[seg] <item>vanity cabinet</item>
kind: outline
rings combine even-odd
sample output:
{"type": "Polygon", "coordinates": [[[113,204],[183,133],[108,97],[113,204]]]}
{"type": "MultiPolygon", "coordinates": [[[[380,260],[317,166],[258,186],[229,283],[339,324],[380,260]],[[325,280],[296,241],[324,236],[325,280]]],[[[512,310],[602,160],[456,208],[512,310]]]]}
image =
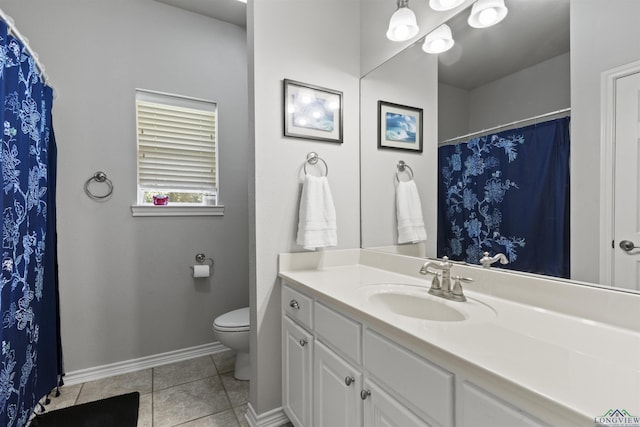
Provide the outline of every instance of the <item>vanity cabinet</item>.
{"type": "Polygon", "coordinates": [[[283,324],[283,408],[295,427],[376,426],[419,427],[453,427],[453,375],[421,358],[366,327],[318,301],[307,304],[309,298],[284,284],[282,293],[283,324]],[[298,342],[302,337],[307,341],[303,347],[298,342]],[[305,310],[313,315],[308,316],[305,310]]]}

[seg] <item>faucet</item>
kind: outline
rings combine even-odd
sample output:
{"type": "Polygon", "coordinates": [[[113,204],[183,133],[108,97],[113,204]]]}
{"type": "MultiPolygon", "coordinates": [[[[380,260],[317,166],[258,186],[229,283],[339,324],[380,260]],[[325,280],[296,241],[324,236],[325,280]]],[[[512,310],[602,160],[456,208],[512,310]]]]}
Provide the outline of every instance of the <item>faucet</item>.
{"type": "Polygon", "coordinates": [[[426,261],[420,269],[419,272],[424,275],[429,274],[434,274],[431,286],[428,292],[433,295],[447,299],[462,302],[467,300],[463,293],[462,287],[460,281],[469,282],[473,280],[469,278],[463,278],[458,276],[454,277],[455,282],[452,288],[451,283],[451,269],[453,265],[445,255],[441,261],[426,261]],[[440,270],[442,271],[442,283],[440,283],[440,273],[435,273],[429,270],[430,268],[440,270]]]}
{"type": "Polygon", "coordinates": [[[509,261],[506,256],[502,253],[497,254],[492,257],[489,256],[489,252],[485,252],[483,253],[484,257],[480,259],[480,264],[485,268],[490,268],[491,265],[498,261],[500,261],[501,264],[505,265],[509,263],[509,261]]]}

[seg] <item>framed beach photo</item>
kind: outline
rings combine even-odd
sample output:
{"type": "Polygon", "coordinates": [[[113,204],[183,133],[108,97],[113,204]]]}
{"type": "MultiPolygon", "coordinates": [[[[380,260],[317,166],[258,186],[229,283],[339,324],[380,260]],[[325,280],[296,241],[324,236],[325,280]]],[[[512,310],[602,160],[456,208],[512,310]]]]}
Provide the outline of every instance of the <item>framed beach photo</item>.
{"type": "Polygon", "coordinates": [[[423,152],[423,109],[396,104],[382,101],[378,101],[378,148],[385,148],[407,150],[419,152],[423,152]]]}
{"type": "Polygon", "coordinates": [[[285,79],[283,83],[283,98],[284,102],[283,109],[284,124],[283,129],[285,137],[301,138],[339,143],[343,143],[343,121],[342,92],[285,79]]]}

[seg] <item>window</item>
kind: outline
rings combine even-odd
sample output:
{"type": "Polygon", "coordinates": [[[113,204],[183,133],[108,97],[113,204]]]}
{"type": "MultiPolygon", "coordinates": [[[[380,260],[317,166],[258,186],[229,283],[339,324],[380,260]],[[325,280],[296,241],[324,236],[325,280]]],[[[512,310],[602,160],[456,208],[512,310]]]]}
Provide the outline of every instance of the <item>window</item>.
{"type": "Polygon", "coordinates": [[[217,125],[217,106],[214,102],[149,91],[136,90],[137,159],[138,205],[153,205],[156,195],[156,203],[160,203],[164,196],[168,196],[168,206],[217,205],[218,186],[217,125]]]}

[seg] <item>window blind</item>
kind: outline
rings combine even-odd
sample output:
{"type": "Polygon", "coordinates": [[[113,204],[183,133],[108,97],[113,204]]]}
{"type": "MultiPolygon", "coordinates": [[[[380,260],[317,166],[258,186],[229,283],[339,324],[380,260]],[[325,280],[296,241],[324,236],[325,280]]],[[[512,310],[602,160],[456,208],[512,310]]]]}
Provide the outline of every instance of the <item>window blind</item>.
{"type": "Polygon", "coordinates": [[[138,184],[140,189],[152,191],[207,192],[215,192],[217,188],[217,178],[216,115],[215,104],[211,103],[212,111],[154,102],[136,99],[136,108],[138,151],[138,184]]]}

